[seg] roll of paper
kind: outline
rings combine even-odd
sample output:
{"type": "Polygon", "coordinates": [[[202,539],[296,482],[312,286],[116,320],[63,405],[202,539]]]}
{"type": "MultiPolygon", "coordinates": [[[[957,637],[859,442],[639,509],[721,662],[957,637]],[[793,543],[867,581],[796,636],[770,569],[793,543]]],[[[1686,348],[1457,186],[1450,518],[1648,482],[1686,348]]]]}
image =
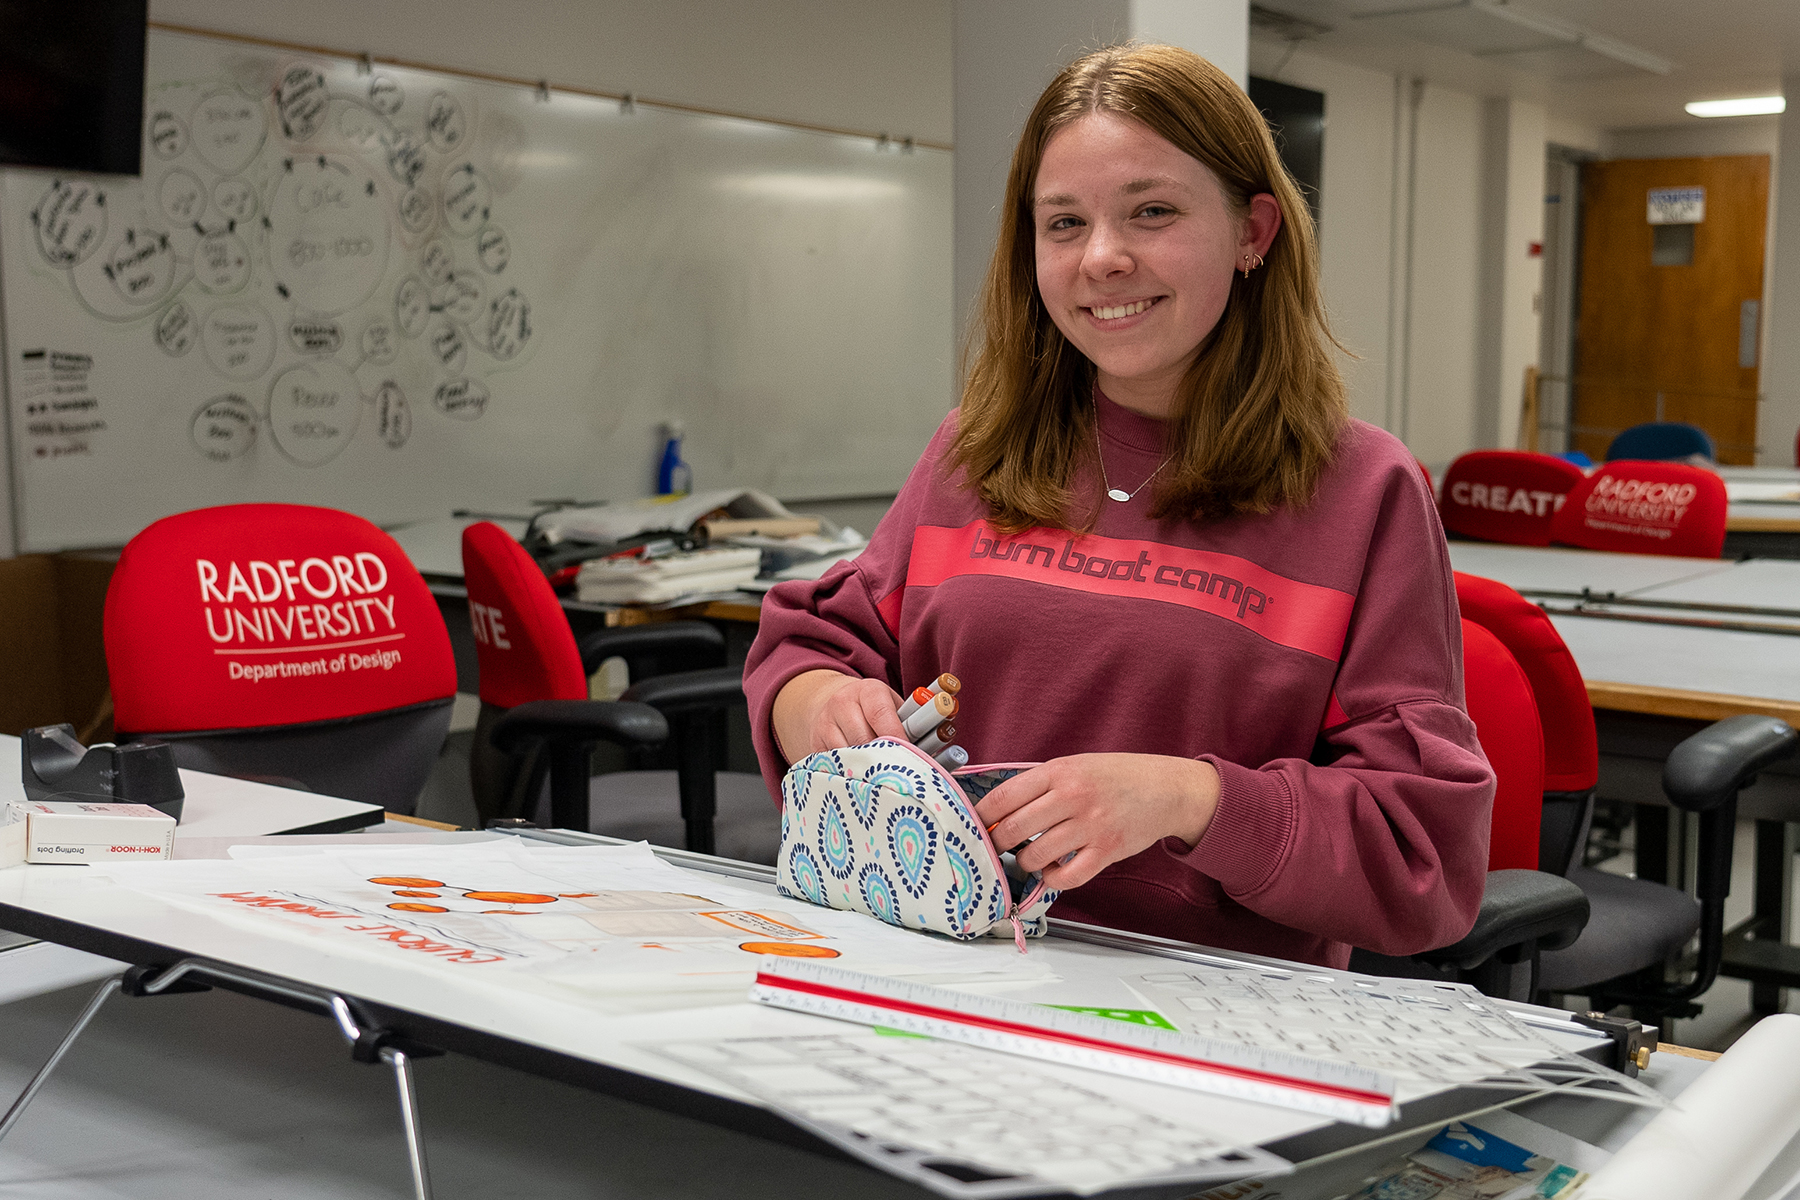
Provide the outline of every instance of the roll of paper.
{"type": "Polygon", "coordinates": [[[1762,1019],[1585,1183],[1578,1200],[1740,1200],[1800,1129],[1800,1014],[1776,1014],[1762,1019]]]}

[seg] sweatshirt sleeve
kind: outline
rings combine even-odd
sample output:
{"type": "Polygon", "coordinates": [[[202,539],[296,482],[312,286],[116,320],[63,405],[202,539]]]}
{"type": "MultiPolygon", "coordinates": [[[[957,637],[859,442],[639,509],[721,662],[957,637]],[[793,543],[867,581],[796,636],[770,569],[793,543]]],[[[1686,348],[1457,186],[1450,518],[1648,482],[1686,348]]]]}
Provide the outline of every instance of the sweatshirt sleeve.
{"type": "Polygon", "coordinates": [[[764,596],[758,632],[745,664],[744,686],[759,765],[773,796],[780,797],[780,781],[788,766],[773,732],[772,707],[781,687],[798,675],[816,669],[835,670],[854,677],[882,679],[899,692],[901,685],[897,632],[899,604],[905,586],[914,530],[942,457],[956,433],[955,411],[945,418],[862,553],[853,560],[837,564],[816,581],[792,581],[778,585],[764,596]]]}
{"type": "Polygon", "coordinates": [[[1253,767],[1206,755],[1220,773],[1222,790],[1214,821],[1196,846],[1168,839],[1166,851],[1219,882],[1230,897],[1271,920],[1384,954],[1401,956],[1449,944],[1468,933],[1477,915],[1485,883],[1494,777],[1464,706],[1460,621],[1446,547],[1429,494],[1408,461],[1405,472],[1389,472],[1336,679],[1327,723],[1310,760],[1285,759],[1253,767]]]}

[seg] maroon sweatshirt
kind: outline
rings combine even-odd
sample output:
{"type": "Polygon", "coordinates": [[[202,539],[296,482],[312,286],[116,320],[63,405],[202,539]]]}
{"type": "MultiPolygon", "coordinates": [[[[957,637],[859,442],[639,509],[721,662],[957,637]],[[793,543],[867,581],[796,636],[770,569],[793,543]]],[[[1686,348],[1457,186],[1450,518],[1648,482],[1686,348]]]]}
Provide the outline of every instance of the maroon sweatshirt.
{"type": "MultiPolygon", "coordinates": [[[[884,680],[903,695],[948,670],[964,683],[956,728],[972,762],[1039,761],[1082,752],[1138,752],[1201,758],[1217,767],[1223,787],[1214,819],[1197,846],[1172,837],[1107,868],[1086,885],[1064,893],[1052,915],[1283,958],[1343,967],[1353,945],[1396,956],[1452,943],[1471,928],[1484,886],[1494,779],[1463,705],[1460,626],[1447,552],[1430,494],[1409,452],[1386,432],[1350,422],[1309,506],[1207,522],[1148,519],[1149,490],[1127,503],[1105,501],[1091,535],[1041,527],[1008,537],[987,526],[985,505],[941,464],[957,430],[955,412],[945,419],[861,557],[812,582],[783,583],[768,594],[744,679],[760,760],[775,795],[784,769],[769,719],[776,694],[793,676],[819,667],[884,680]]],[[[1109,480],[1129,492],[1164,460],[1164,425],[1099,398],[1099,425],[1109,480]]],[[[1076,478],[1076,496],[1099,496],[1099,478],[1076,478]]]]}

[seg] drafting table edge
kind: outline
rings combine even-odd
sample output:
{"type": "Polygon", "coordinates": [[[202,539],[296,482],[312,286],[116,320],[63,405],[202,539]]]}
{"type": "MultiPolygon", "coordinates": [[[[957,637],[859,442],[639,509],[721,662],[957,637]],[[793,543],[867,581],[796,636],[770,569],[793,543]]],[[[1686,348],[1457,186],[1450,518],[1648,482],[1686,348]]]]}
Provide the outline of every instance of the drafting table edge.
{"type": "MultiPolygon", "coordinates": [[[[788,1146],[876,1169],[790,1122],[774,1110],[619,1066],[367,997],[350,989],[330,987],[256,966],[246,969],[309,990],[327,990],[351,1000],[375,1023],[400,1037],[506,1068],[515,1069],[788,1146]]],[[[1263,1148],[1301,1166],[1314,1159],[1409,1136],[1419,1130],[1500,1106],[1511,1107],[1538,1095],[1466,1085],[1407,1102],[1392,1125],[1378,1131],[1338,1122],[1260,1143],[1263,1148]]],[[[237,964],[0,899],[0,927],[138,966],[165,968],[183,960],[237,964]]],[[[1254,954],[1218,951],[1143,934],[1052,920],[1052,936],[1166,959],[1203,961],[1224,956],[1252,965],[1264,964],[1290,970],[1294,964],[1254,954]]],[[[1192,1193],[1189,1185],[1158,1185],[1117,1190],[1108,1195],[1172,1198],[1192,1193]]],[[[717,875],[767,881],[772,871],[751,865],[715,859],[717,875]]],[[[275,993],[208,979],[213,986],[296,1008],[306,1007],[275,993]]],[[[706,869],[705,856],[666,850],[658,855],[677,865],[706,869]]],[[[612,840],[540,834],[530,840],[579,845],[612,840]]]]}
{"type": "MultiPolygon", "coordinates": [[[[404,1038],[506,1068],[515,1069],[668,1112],[845,1161],[860,1161],[790,1122],[771,1109],[716,1094],[426,1014],[344,990],[327,989],[352,1001],[381,1027],[404,1038]]],[[[184,960],[227,963],[145,939],[0,901],[0,928],[138,966],[165,968],[184,960]]],[[[309,1012],[319,1012],[272,993],[209,978],[209,985],[309,1012]]],[[[321,986],[302,979],[275,975],[306,990],[321,986]]],[[[274,975],[259,966],[255,973],[274,975]]]]}

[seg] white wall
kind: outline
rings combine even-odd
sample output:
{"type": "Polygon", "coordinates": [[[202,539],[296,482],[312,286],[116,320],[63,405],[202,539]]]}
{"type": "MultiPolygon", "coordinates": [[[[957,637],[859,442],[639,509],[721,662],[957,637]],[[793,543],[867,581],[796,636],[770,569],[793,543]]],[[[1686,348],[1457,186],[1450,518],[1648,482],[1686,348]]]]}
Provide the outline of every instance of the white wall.
{"type": "Polygon", "coordinates": [[[1400,434],[1417,457],[1428,463],[1444,463],[1479,443],[1476,430],[1477,366],[1477,300],[1480,284],[1480,201],[1483,134],[1482,101],[1475,96],[1428,84],[1420,107],[1410,309],[1411,329],[1406,412],[1400,434]]]}
{"type": "Polygon", "coordinates": [[[1597,154],[1601,153],[1607,133],[1600,129],[1575,120],[1549,113],[1546,119],[1546,142],[1574,150],[1597,154]]]}
{"type": "Polygon", "coordinates": [[[1538,315],[1543,259],[1530,253],[1531,244],[1543,242],[1545,158],[1547,114],[1542,105],[1509,98],[1494,98],[1484,101],[1484,162],[1481,217],[1482,253],[1478,382],[1475,433],[1476,445],[1507,448],[1516,444],[1525,368],[1538,362],[1540,324],[1538,315]]]}
{"type": "Polygon", "coordinates": [[[1612,159],[1676,158],[1778,153],[1779,118],[1771,116],[1758,117],[1710,119],[1695,118],[1681,126],[1607,131],[1600,148],[1604,158],[1612,159]]]}
{"type": "Polygon", "coordinates": [[[609,91],[620,91],[756,115],[949,142],[951,135],[951,0],[884,0],[880,3],[844,3],[839,0],[506,0],[240,0],[150,0],[150,19],[287,41],[609,91]]]}

